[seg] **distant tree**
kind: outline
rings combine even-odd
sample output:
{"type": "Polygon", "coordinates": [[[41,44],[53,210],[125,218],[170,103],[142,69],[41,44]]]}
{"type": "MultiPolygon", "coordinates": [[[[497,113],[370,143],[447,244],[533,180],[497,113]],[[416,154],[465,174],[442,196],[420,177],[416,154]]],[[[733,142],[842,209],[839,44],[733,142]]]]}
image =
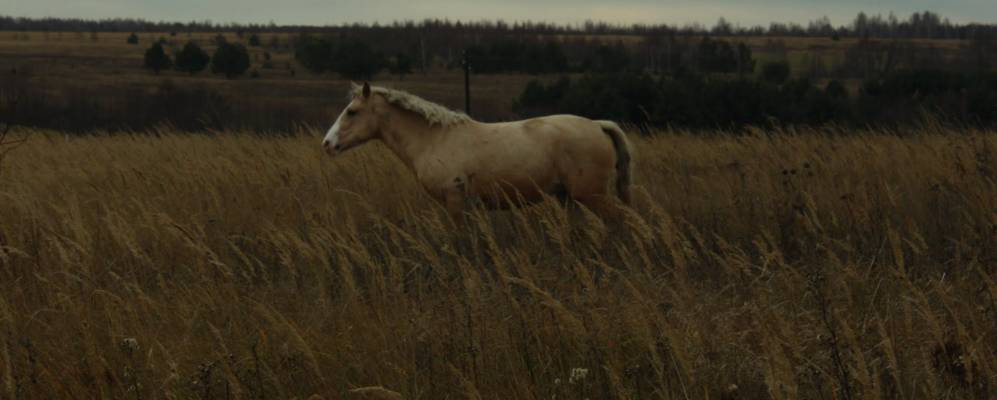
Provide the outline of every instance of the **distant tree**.
{"type": "Polygon", "coordinates": [[[832,35],[834,30],[829,18],[827,16],[823,16],[815,20],[810,22],[807,29],[807,34],[814,36],[821,36],[826,37],[832,35]]]}
{"type": "Polygon", "coordinates": [[[742,42],[736,46],[736,70],[740,76],[746,73],[752,73],[755,69],[756,62],[753,58],[751,49],[744,43],[742,42]]]}
{"type": "Polygon", "coordinates": [[[516,70],[533,74],[566,72],[568,68],[567,58],[564,53],[560,45],[554,41],[548,41],[545,43],[528,43],[523,46],[525,51],[522,51],[522,57],[516,70]]]}
{"type": "Polygon", "coordinates": [[[701,71],[723,73],[736,72],[740,74],[754,70],[755,62],[752,57],[752,52],[744,43],[740,43],[736,46],[733,46],[728,42],[724,40],[715,40],[707,36],[702,39],[697,48],[696,57],[697,64],[701,71]]]}
{"type": "Polygon", "coordinates": [[[337,49],[333,64],[334,70],[343,76],[349,79],[369,79],[374,75],[384,69],[387,63],[383,56],[379,53],[374,51],[367,43],[360,41],[352,41],[341,46],[337,49]]]}
{"type": "Polygon", "coordinates": [[[186,72],[191,75],[192,75],[205,69],[209,62],[210,58],[209,56],[202,48],[192,41],[189,41],[176,56],[176,69],[186,72]]]}
{"type": "Polygon", "coordinates": [[[397,75],[400,79],[404,79],[404,75],[412,73],[412,62],[411,57],[404,53],[398,53],[393,59],[389,66],[389,70],[391,74],[397,75]]]}
{"type": "Polygon", "coordinates": [[[227,40],[223,34],[220,33],[215,36],[213,40],[214,40],[215,45],[220,46],[228,42],[227,41],[227,40]]]}
{"type": "Polygon", "coordinates": [[[303,34],[295,43],[295,59],[309,70],[315,73],[321,73],[333,69],[333,45],[330,41],[303,34]]]}
{"type": "Polygon", "coordinates": [[[621,72],[629,67],[631,63],[631,58],[629,53],[622,43],[618,43],[615,46],[601,45],[595,49],[595,55],[594,60],[590,60],[584,64],[589,64],[587,67],[595,72],[606,73],[616,73],[621,72]]]}
{"type": "Polygon", "coordinates": [[[736,68],[736,57],[732,48],[728,42],[721,40],[715,40],[706,35],[700,42],[697,49],[697,64],[701,71],[708,72],[733,72],[736,68]]]}
{"type": "Polygon", "coordinates": [[[720,17],[716,24],[711,31],[714,35],[724,36],[728,36],[732,34],[734,29],[732,24],[724,18],[720,17]]]}
{"type": "Polygon", "coordinates": [[[139,40],[139,38],[135,33],[131,33],[128,37],[126,41],[128,44],[132,44],[133,45],[138,44],[139,40]]]}
{"type": "Polygon", "coordinates": [[[241,75],[247,71],[250,65],[249,53],[245,46],[240,44],[224,43],[217,48],[211,60],[213,73],[224,73],[228,79],[241,75]]]}
{"type": "Polygon", "coordinates": [[[172,62],[170,58],[164,50],[162,44],[157,42],[152,45],[146,52],[144,58],[144,63],[145,67],[154,71],[157,75],[161,70],[169,68],[172,66],[172,62]]]}
{"type": "Polygon", "coordinates": [[[571,86],[571,82],[569,78],[565,77],[561,77],[556,83],[552,83],[548,86],[536,80],[531,80],[518,98],[514,102],[513,107],[520,115],[527,116],[535,116],[547,114],[556,113],[559,106],[571,86]]]}
{"type": "Polygon", "coordinates": [[[781,85],[789,78],[790,72],[790,64],[786,61],[777,61],[775,62],[767,62],[762,67],[762,79],[767,82],[777,85],[781,85]]]}
{"type": "Polygon", "coordinates": [[[249,37],[248,42],[249,46],[256,47],[258,47],[262,44],[258,35],[254,33],[249,37]]]}

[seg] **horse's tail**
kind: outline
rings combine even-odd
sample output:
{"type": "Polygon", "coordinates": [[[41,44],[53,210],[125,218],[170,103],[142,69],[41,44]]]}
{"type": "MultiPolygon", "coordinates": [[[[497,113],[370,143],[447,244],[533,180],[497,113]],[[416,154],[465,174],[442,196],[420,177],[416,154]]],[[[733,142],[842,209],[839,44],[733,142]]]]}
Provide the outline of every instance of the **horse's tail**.
{"type": "Polygon", "coordinates": [[[605,120],[595,121],[611,139],[615,148],[617,177],[616,184],[618,195],[625,204],[630,204],[631,198],[630,190],[631,178],[631,151],[629,143],[623,130],[614,122],[605,120]]]}

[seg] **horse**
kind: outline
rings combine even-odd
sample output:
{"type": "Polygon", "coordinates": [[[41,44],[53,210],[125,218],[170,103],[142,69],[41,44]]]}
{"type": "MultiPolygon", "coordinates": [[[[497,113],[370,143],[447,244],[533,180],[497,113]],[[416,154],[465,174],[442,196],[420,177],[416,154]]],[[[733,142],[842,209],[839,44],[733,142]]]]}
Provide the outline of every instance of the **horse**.
{"type": "Polygon", "coordinates": [[[614,174],[617,194],[624,204],[630,204],[631,162],[630,144],[623,130],[613,121],[594,120],[572,115],[553,115],[511,122],[483,123],[468,116],[402,91],[372,86],[366,82],[361,86],[353,83],[348,95],[350,100],[322,140],[322,147],[329,156],[336,156],[372,140],[380,140],[407,166],[430,196],[443,205],[453,219],[460,222],[467,202],[476,202],[490,209],[504,209],[516,205],[534,203],[551,196],[578,202],[604,219],[615,217],[620,210],[608,190],[614,174]]]}

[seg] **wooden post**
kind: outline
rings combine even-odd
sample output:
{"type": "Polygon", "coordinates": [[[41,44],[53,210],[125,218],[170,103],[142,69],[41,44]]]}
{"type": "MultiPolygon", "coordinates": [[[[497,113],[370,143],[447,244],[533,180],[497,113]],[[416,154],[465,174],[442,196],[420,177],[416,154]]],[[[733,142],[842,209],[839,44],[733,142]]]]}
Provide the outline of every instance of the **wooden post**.
{"type": "Polygon", "coordinates": [[[470,100],[470,83],[469,79],[470,73],[470,61],[468,56],[466,50],[462,54],[462,65],[464,72],[465,105],[465,113],[469,116],[471,115],[470,100]]]}

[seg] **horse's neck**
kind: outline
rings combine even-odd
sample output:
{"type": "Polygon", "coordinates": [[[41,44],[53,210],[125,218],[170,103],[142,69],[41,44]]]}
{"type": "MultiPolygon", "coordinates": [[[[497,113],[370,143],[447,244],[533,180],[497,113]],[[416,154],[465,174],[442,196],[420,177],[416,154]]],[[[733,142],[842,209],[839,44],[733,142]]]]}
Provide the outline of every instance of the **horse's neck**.
{"type": "Polygon", "coordinates": [[[433,144],[445,132],[439,125],[432,126],[423,117],[410,113],[392,109],[392,115],[388,118],[389,126],[382,128],[382,140],[388,148],[392,150],[410,169],[414,169],[416,161],[430,150],[433,144]]]}

